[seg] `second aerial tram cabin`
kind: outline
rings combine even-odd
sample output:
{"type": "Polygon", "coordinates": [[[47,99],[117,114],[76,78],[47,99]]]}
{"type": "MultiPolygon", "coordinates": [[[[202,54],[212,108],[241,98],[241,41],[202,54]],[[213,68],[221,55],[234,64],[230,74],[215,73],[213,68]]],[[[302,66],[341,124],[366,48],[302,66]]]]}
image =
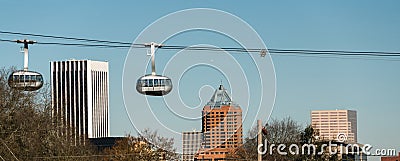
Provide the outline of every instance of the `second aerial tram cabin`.
{"type": "Polygon", "coordinates": [[[156,96],[160,96],[167,95],[172,89],[172,83],[171,79],[165,76],[157,75],[155,71],[155,52],[155,47],[162,46],[154,43],[150,43],[151,50],[152,68],[152,73],[148,75],[143,76],[138,79],[136,83],[136,90],[140,93],[146,95],[156,96]]]}

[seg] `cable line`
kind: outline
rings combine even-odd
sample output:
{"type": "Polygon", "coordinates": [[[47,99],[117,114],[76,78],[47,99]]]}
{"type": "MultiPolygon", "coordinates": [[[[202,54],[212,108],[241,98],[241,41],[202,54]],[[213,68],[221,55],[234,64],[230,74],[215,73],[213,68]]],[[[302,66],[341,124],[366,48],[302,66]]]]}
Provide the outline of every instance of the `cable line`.
{"type": "MultiPolygon", "coordinates": [[[[265,56],[266,54],[281,55],[296,55],[319,56],[340,56],[342,57],[347,56],[370,57],[400,57],[400,52],[393,52],[371,51],[357,51],[335,50],[320,50],[298,49],[277,49],[273,48],[269,49],[257,48],[230,47],[218,47],[196,46],[172,45],[162,44],[156,48],[158,49],[171,50],[182,50],[205,51],[223,51],[227,52],[248,53],[260,53],[261,56],[265,56]]],[[[72,37],[49,35],[27,33],[4,31],[0,31],[0,34],[41,37],[44,38],[57,39],[73,41],[79,41],[79,43],[51,42],[37,42],[37,44],[44,45],[57,45],[62,46],[85,47],[104,48],[113,49],[136,48],[146,48],[150,46],[144,43],[142,44],[133,44],[128,42],[114,41],[92,39],[72,37]]],[[[14,40],[0,39],[1,42],[15,42],[14,40]]]]}
{"type": "Polygon", "coordinates": [[[40,37],[47,38],[59,39],[70,40],[84,41],[89,42],[103,43],[118,44],[130,45],[131,43],[120,42],[114,41],[99,40],[91,39],[80,38],[68,37],[60,36],[48,35],[36,34],[28,33],[14,32],[4,31],[0,31],[0,33],[5,34],[15,35],[28,36],[40,37]]]}

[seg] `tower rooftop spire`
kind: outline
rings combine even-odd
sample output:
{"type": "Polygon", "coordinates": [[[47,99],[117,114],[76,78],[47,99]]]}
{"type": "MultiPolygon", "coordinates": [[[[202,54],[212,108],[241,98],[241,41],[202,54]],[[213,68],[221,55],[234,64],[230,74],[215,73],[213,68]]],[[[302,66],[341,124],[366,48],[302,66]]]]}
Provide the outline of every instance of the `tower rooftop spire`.
{"type": "Polygon", "coordinates": [[[215,90],[215,91],[209,102],[206,104],[208,105],[217,107],[223,105],[228,105],[232,104],[232,101],[230,97],[225,89],[221,83],[219,87],[219,88],[215,90]]]}

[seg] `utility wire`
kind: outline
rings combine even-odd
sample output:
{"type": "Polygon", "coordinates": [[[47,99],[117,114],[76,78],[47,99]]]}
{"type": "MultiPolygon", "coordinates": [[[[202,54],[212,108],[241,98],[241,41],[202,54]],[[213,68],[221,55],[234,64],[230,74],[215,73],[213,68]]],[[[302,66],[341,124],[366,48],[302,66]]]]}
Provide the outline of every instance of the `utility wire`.
{"type": "Polygon", "coordinates": [[[5,42],[13,42],[15,41],[9,40],[0,39],[0,41],[5,42]]]}
{"type": "Polygon", "coordinates": [[[108,41],[102,40],[88,39],[82,38],[68,37],[60,36],[48,35],[36,34],[28,33],[14,32],[4,31],[0,31],[0,33],[5,34],[15,35],[28,36],[40,37],[47,38],[59,39],[70,40],[84,41],[89,42],[103,43],[118,44],[131,45],[131,43],[120,42],[116,41],[108,41]]]}
{"type": "Polygon", "coordinates": [[[395,62],[400,61],[400,56],[399,58],[387,57],[368,57],[362,56],[364,57],[358,56],[347,56],[349,57],[330,55],[311,55],[293,54],[278,54],[270,53],[271,56],[281,56],[286,57],[284,56],[291,57],[308,58],[318,58],[331,59],[335,59],[352,60],[350,59],[357,60],[369,60],[386,61],[390,61],[395,62]]]}
{"type": "MultiPolygon", "coordinates": [[[[268,49],[250,48],[228,47],[216,47],[194,46],[172,45],[163,45],[158,47],[159,49],[174,50],[186,50],[209,51],[224,51],[229,52],[250,53],[255,52],[260,53],[264,51],[269,54],[282,55],[297,55],[320,56],[330,55],[333,56],[357,56],[380,57],[400,57],[400,52],[392,52],[370,51],[356,51],[334,50],[315,50],[293,49],[268,49]]],[[[72,43],[50,42],[37,42],[37,44],[48,45],[72,46],[79,47],[85,47],[108,48],[112,48],[116,49],[121,48],[145,48],[149,46],[146,44],[134,44],[126,42],[89,39],[83,38],[69,37],[49,35],[27,33],[15,32],[4,31],[0,31],[0,34],[4,34],[24,36],[30,36],[46,38],[68,40],[79,41],[83,43],[72,43]]],[[[0,39],[0,41],[5,42],[16,42],[12,40],[0,39]]]]}
{"type": "Polygon", "coordinates": [[[70,43],[66,43],[50,42],[37,42],[37,44],[50,45],[56,45],[69,46],[86,47],[92,47],[109,48],[131,48],[129,47],[138,48],[145,48],[145,46],[136,46],[120,45],[115,45],[99,44],[86,44],[70,43]]]}
{"type": "MultiPolygon", "coordinates": [[[[292,50],[272,49],[268,49],[269,54],[292,54],[315,55],[327,55],[350,56],[372,56],[395,57],[400,57],[400,52],[386,52],[352,51],[344,51],[322,50],[292,50]]],[[[173,50],[194,50],[219,51],[242,52],[259,52],[264,49],[257,49],[235,48],[225,48],[209,47],[175,46],[169,46],[165,45],[158,48],[162,49],[173,50]]],[[[145,44],[121,45],[94,44],[76,43],[70,43],[48,42],[37,42],[37,44],[50,45],[74,46],[81,47],[89,47],[112,48],[146,48],[145,44]]],[[[0,41],[7,42],[15,42],[12,40],[0,39],[0,41]]]]}

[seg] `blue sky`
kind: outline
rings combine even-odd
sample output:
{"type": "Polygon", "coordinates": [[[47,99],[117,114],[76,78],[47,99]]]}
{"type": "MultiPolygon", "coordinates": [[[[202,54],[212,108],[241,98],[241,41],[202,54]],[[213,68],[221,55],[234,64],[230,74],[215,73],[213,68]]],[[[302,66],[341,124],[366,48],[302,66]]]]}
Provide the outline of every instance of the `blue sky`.
{"type": "MultiPolygon", "coordinates": [[[[120,1],[114,2],[106,1],[57,2],[48,1],[2,1],[0,7],[0,30],[31,33],[131,42],[149,25],[163,16],[180,10],[194,8],[211,8],[228,12],[244,20],[258,33],[268,48],[291,49],[345,50],[379,51],[398,52],[400,39],[400,12],[398,11],[399,1],[281,1],[277,2],[269,1],[240,2],[222,1],[155,1],[147,2],[120,1]]],[[[398,115],[400,111],[400,84],[399,61],[344,58],[327,58],[272,55],[276,76],[276,100],[272,117],[277,119],[289,116],[305,125],[310,123],[310,111],[324,109],[353,109],[358,111],[358,142],[367,143],[379,148],[395,148],[399,151],[400,140],[398,136],[400,132],[398,115]]],[[[110,62],[110,97],[111,135],[118,136],[134,131],[127,116],[122,97],[122,76],[125,59],[129,51],[128,49],[105,49],[39,45],[35,45],[30,48],[30,69],[40,71],[49,81],[49,60],[81,59],[106,60],[110,62]]],[[[17,66],[22,68],[22,54],[19,54],[19,45],[0,42],[1,67],[17,66]]],[[[39,41],[55,41],[47,39],[0,34],[0,39],[20,39],[27,38],[39,41]]],[[[178,45],[187,43],[188,38],[183,35],[180,41],[178,36],[170,42],[178,45]]],[[[207,43],[207,36],[196,38],[193,42],[207,43]]],[[[198,100],[188,98],[188,104],[202,106],[198,100]]],[[[206,96],[213,91],[211,87],[200,94],[206,96]]],[[[209,82],[215,82],[214,89],[222,78],[214,78],[209,82]]],[[[160,60],[160,64],[166,63],[160,60]]]]}

